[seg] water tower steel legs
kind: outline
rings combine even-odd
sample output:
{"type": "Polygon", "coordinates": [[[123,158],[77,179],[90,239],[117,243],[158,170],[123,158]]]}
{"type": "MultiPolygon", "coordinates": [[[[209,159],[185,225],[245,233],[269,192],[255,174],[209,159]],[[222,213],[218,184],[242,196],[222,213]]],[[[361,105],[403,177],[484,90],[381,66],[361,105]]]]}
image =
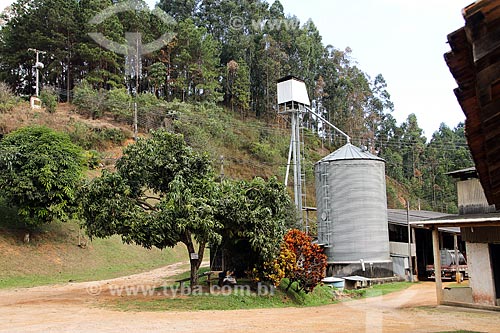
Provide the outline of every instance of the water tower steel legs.
{"type": "Polygon", "coordinates": [[[294,195],[295,203],[299,216],[299,221],[301,225],[303,221],[302,188],[301,154],[300,149],[301,149],[300,136],[300,126],[299,111],[297,110],[291,113],[292,121],[292,139],[293,155],[294,177],[294,195]]]}

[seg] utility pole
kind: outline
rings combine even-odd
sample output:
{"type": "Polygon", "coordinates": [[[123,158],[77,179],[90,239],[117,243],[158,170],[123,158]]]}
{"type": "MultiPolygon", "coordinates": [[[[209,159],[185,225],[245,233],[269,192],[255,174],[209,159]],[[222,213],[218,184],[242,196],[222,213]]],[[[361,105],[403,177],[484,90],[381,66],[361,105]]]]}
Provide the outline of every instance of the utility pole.
{"type": "Polygon", "coordinates": [[[408,242],[408,256],[409,276],[410,282],[413,282],[413,271],[412,256],[411,252],[412,252],[411,244],[411,240],[412,232],[411,234],[410,215],[410,204],[409,200],[406,200],[407,216],[407,222],[408,242]]]}
{"type": "Polygon", "coordinates": [[[139,37],[139,33],[137,33],[136,36],[136,68],[135,75],[136,73],[136,85],[135,92],[134,113],[134,122],[133,126],[134,132],[134,140],[137,141],[138,139],[138,108],[137,101],[139,90],[139,63],[140,59],[139,54],[139,43],[140,45],[139,37]]]}
{"type": "Polygon", "coordinates": [[[31,51],[36,53],[36,61],[35,66],[33,66],[36,70],[36,94],[35,92],[36,97],[39,97],[39,69],[43,69],[44,67],[43,62],[42,64],[39,60],[39,54],[46,54],[46,52],[44,51],[39,50],[31,48],[29,48],[28,51],[31,51]]]}

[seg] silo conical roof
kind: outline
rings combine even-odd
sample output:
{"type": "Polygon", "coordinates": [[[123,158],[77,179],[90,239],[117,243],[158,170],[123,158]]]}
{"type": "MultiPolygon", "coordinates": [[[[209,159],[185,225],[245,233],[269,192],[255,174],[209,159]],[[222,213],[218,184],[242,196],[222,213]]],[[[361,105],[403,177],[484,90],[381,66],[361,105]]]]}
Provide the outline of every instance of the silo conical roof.
{"type": "Polygon", "coordinates": [[[347,142],[347,144],[325,157],[317,163],[343,160],[376,160],[383,161],[385,160],[357,147],[347,142]]]}

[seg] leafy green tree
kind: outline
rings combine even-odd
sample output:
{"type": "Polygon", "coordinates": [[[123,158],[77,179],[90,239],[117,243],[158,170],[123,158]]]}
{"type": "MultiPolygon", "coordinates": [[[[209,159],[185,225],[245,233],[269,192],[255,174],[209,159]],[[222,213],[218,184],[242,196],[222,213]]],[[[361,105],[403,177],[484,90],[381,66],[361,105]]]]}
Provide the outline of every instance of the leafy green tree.
{"type": "Polygon", "coordinates": [[[174,246],[180,242],[184,244],[190,257],[192,286],[197,284],[198,276],[197,272],[203,259],[205,247],[208,242],[215,243],[220,242],[220,223],[213,217],[218,193],[210,162],[207,156],[195,152],[187,146],[182,135],[173,134],[163,130],[153,132],[149,139],[141,139],[136,143],[125,148],[123,156],[117,164],[117,171],[113,173],[105,173],[88,184],[83,193],[83,214],[87,231],[90,236],[101,237],[108,237],[115,234],[121,235],[124,242],[137,244],[147,248],[156,247],[161,249],[174,246]]]}
{"type": "Polygon", "coordinates": [[[92,117],[93,120],[102,116],[104,112],[106,104],[106,96],[105,92],[101,89],[97,90],[93,88],[91,84],[84,79],[80,84],[75,87],[74,92],[74,97],[73,102],[76,106],[78,111],[82,113],[92,117]]]}
{"type": "Polygon", "coordinates": [[[216,217],[223,227],[221,231],[222,237],[222,247],[230,252],[230,257],[226,258],[229,266],[240,273],[253,267],[263,268],[264,262],[272,260],[278,252],[282,238],[288,228],[296,223],[295,211],[290,198],[285,188],[275,177],[266,182],[259,177],[251,181],[224,181],[222,185],[221,196],[218,202],[216,217]]]}
{"type": "Polygon", "coordinates": [[[227,103],[233,111],[235,106],[244,113],[250,107],[250,87],[249,68],[242,58],[239,62],[232,60],[226,65],[225,85],[226,99],[227,103]]]}
{"type": "Polygon", "coordinates": [[[103,106],[106,112],[108,112],[113,116],[115,120],[124,121],[131,124],[133,119],[132,110],[132,97],[125,88],[115,88],[106,92],[105,101],[103,106]]]}
{"type": "Polygon", "coordinates": [[[64,221],[70,218],[76,211],[78,189],[83,176],[83,156],[80,148],[72,144],[68,136],[44,127],[25,127],[9,134],[0,141],[0,193],[9,204],[18,208],[18,213],[24,220],[29,229],[51,222],[56,219],[64,221]]]}
{"type": "Polygon", "coordinates": [[[197,27],[191,18],[178,23],[177,29],[176,44],[173,50],[172,61],[172,78],[175,96],[183,101],[221,101],[220,84],[220,64],[218,56],[219,52],[219,45],[207,31],[205,27],[197,27]]]}
{"type": "Polygon", "coordinates": [[[157,3],[159,7],[171,16],[178,21],[181,21],[194,16],[200,0],[161,0],[157,3]]]}
{"type": "Polygon", "coordinates": [[[42,90],[40,94],[40,98],[42,102],[42,106],[44,106],[47,112],[52,113],[54,113],[56,110],[58,99],[57,91],[52,87],[50,86],[45,86],[42,90]]]}
{"type": "Polygon", "coordinates": [[[167,81],[167,68],[164,63],[160,62],[156,62],[148,68],[148,74],[147,78],[149,82],[153,88],[153,94],[158,97],[160,96],[163,89],[167,81]]]}

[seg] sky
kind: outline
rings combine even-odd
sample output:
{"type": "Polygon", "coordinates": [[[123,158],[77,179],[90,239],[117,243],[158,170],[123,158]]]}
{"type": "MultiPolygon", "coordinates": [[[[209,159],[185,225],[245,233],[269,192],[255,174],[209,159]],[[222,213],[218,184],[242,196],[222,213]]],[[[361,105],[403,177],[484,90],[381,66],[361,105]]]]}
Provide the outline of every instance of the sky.
{"type": "MultiPolygon", "coordinates": [[[[391,97],[395,105],[394,115],[400,125],[412,113],[416,114],[420,126],[429,140],[442,122],[453,128],[465,118],[452,90],[457,86],[444,61],[443,54],[449,50],[447,35],[463,26],[464,22],[461,12],[463,8],[470,4],[473,0],[287,0],[281,0],[285,13],[297,16],[303,24],[310,18],[314,22],[323,38],[324,46],[329,44],[339,49],[352,48],[352,56],[357,62],[360,68],[373,78],[378,74],[382,74],[386,80],[391,97]]],[[[10,4],[13,0],[0,0],[0,9],[10,4]]],[[[152,7],[158,0],[146,0],[152,7]]]]}
{"type": "Polygon", "coordinates": [[[373,78],[379,73],[383,75],[388,85],[388,90],[395,105],[394,116],[400,124],[412,113],[416,114],[420,126],[429,140],[443,122],[452,128],[466,119],[452,91],[457,85],[446,65],[443,55],[450,50],[447,41],[447,35],[463,26],[462,9],[474,1],[470,0],[318,0],[314,1],[292,0],[281,0],[286,13],[294,14],[304,23],[311,17],[321,34],[325,45],[330,44],[339,49],[345,49],[348,45],[352,50],[352,56],[357,60],[360,68],[373,78]]]}

